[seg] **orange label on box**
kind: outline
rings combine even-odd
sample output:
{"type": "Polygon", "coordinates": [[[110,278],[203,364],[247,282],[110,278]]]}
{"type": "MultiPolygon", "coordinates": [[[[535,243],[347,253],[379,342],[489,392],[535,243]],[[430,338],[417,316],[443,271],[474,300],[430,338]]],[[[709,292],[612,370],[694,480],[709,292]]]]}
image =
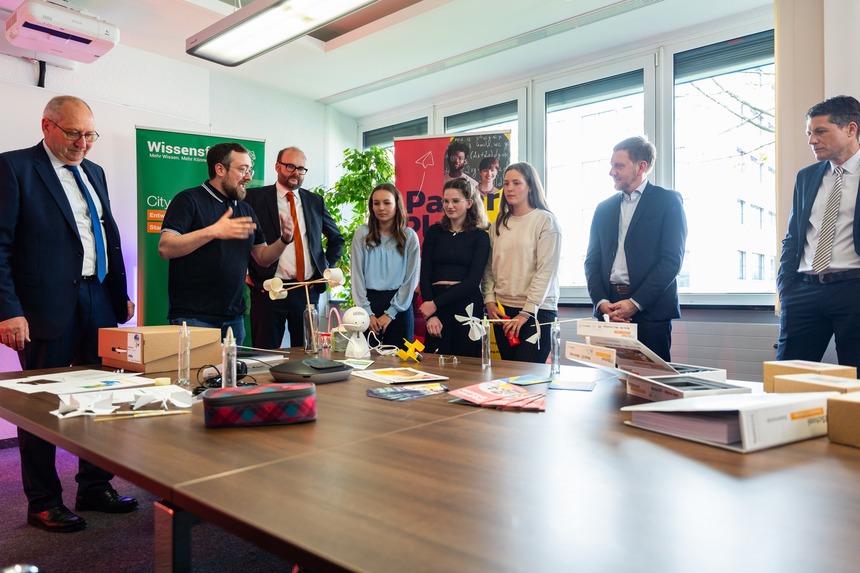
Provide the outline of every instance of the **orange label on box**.
{"type": "Polygon", "coordinates": [[[163,221],[165,216],[166,210],[147,210],[147,220],[152,221],[163,221]]]}
{"type": "Polygon", "coordinates": [[[791,420],[795,420],[812,417],[824,415],[824,408],[820,407],[796,412],[792,412],[790,415],[791,420]]]}
{"type": "Polygon", "coordinates": [[[147,232],[150,233],[160,233],[162,225],[161,222],[148,222],[147,225],[147,232]]]}

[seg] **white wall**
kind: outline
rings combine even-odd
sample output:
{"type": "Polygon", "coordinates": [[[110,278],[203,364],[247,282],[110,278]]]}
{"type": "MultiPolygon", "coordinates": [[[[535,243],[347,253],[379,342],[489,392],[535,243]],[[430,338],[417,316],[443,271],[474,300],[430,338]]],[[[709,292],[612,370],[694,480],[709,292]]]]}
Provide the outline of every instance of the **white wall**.
{"type": "MultiPolygon", "coordinates": [[[[0,151],[32,146],[41,139],[39,124],[44,105],[53,95],[68,94],[84,98],[93,108],[100,138],[88,157],[105,167],[114,212],[122,233],[123,245],[129,272],[129,288],[133,298],[137,282],[135,126],[213,133],[266,140],[266,164],[256,166],[264,171],[267,184],[275,180],[274,161],[278,150],[289,145],[298,145],[307,153],[310,168],[305,186],[331,185],[339,175],[337,168],[343,149],[358,146],[356,121],[315,102],[248,82],[232,80],[228,71],[211,71],[203,67],[177,62],[120,44],[96,63],[79,65],[74,71],[48,66],[44,88],[37,88],[38,65],[22,59],[0,55],[0,109],[3,115],[3,126],[0,130],[0,151]]],[[[0,348],[0,371],[19,370],[17,358],[7,347],[0,348]]],[[[202,171],[200,181],[207,177],[202,171]]]]}

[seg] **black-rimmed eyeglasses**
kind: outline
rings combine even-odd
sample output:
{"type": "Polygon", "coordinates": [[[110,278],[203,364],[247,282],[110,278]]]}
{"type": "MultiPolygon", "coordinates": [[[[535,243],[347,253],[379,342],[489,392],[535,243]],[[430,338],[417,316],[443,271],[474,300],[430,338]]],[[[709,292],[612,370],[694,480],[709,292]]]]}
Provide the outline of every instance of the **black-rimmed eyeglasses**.
{"type": "Polygon", "coordinates": [[[302,175],[305,175],[309,170],[305,167],[301,166],[297,166],[291,163],[286,163],[278,161],[277,163],[281,165],[289,172],[297,172],[302,175]]]}
{"type": "Polygon", "coordinates": [[[83,138],[84,138],[86,142],[91,143],[95,141],[99,138],[99,134],[96,131],[83,133],[78,131],[68,131],[61,127],[55,122],[49,118],[45,118],[52,124],[63,132],[68,140],[75,142],[83,138]]]}

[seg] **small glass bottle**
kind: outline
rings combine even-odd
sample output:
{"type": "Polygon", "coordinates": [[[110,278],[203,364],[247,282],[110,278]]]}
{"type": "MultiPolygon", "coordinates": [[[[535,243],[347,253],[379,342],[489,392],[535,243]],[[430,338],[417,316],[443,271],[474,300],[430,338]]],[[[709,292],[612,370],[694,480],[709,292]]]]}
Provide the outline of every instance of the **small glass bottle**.
{"type": "Polygon", "coordinates": [[[319,319],[315,304],[308,304],[303,313],[304,351],[308,354],[318,354],[318,345],[317,332],[319,328],[319,319]]]}
{"type": "Polygon", "coordinates": [[[558,376],[560,372],[561,342],[561,326],[557,318],[551,325],[550,337],[551,349],[550,353],[551,361],[551,365],[550,376],[558,376]]]}
{"type": "Polygon", "coordinates": [[[228,327],[226,336],[223,341],[222,346],[222,366],[221,370],[222,382],[222,388],[233,388],[237,386],[237,350],[236,341],[233,334],[232,327],[228,327]]]}
{"type": "Polygon", "coordinates": [[[178,363],[177,384],[180,386],[186,387],[190,385],[191,340],[190,339],[190,331],[184,320],[179,331],[178,363]]]}
{"type": "Polygon", "coordinates": [[[490,332],[490,324],[488,319],[485,316],[482,321],[483,333],[481,339],[481,347],[482,369],[490,368],[491,364],[491,346],[490,341],[491,337],[490,332]]]}

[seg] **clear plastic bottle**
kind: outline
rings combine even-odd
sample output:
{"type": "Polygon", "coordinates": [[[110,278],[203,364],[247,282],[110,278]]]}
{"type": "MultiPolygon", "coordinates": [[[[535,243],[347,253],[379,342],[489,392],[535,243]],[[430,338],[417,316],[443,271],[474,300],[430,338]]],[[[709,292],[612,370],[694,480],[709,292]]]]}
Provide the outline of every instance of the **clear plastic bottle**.
{"type": "Polygon", "coordinates": [[[561,326],[557,318],[551,325],[550,339],[551,347],[550,355],[551,359],[551,365],[550,376],[556,376],[560,374],[561,341],[561,326]]]}
{"type": "Polygon", "coordinates": [[[190,385],[191,340],[190,337],[190,331],[184,320],[179,331],[178,361],[177,384],[180,386],[186,387],[190,385]]]}
{"type": "Polygon", "coordinates": [[[482,320],[483,332],[481,340],[481,347],[482,369],[490,368],[491,364],[490,323],[486,317],[482,320]]]}
{"type": "Polygon", "coordinates": [[[236,341],[233,334],[232,328],[228,327],[226,336],[223,341],[222,346],[222,366],[221,370],[222,384],[222,388],[229,388],[237,386],[237,350],[236,341]]]}
{"type": "Polygon", "coordinates": [[[318,342],[317,333],[319,329],[319,320],[318,313],[314,304],[309,304],[305,309],[303,313],[304,351],[308,354],[318,354],[318,342]]]}

